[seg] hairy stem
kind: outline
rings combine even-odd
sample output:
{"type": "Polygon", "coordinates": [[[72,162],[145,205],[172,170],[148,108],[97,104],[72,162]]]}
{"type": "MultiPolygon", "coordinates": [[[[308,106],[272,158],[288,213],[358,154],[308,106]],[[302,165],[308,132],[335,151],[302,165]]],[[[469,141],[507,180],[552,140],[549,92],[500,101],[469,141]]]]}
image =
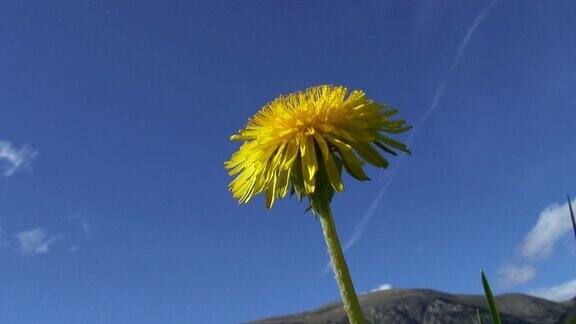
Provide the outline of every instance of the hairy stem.
{"type": "Polygon", "coordinates": [[[330,257],[333,270],[340,292],[347,315],[351,324],[364,324],[364,318],[360,306],[349,272],[340,243],[337,234],[334,222],[331,213],[329,205],[320,215],[320,219],[324,236],[330,257]]]}

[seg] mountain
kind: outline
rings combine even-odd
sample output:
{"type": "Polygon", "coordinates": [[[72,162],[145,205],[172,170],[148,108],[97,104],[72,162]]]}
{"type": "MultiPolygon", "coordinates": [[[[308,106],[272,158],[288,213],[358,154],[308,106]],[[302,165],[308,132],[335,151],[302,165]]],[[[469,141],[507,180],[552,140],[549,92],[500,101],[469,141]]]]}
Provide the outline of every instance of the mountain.
{"type": "MultiPolygon", "coordinates": [[[[467,295],[451,294],[425,289],[393,289],[364,294],[359,296],[360,303],[365,315],[366,321],[370,324],[373,312],[376,323],[415,324],[419,323],[434,324],[438,323],[471,324],[477,324],[477,309],[485,323],[491,323],[487,304],[484,295],[467,295]]],[[[560,303],[522,294],[504,294],[496,297],[496,302],[503,322],[513,324],[529,324],[576,323],[576,304],[574,300],[560,303]]],[[[299,323],[349,323],[341,303],[331,303],[312,311],[264,319],[251,322],[260,324],[299,323]]]]}

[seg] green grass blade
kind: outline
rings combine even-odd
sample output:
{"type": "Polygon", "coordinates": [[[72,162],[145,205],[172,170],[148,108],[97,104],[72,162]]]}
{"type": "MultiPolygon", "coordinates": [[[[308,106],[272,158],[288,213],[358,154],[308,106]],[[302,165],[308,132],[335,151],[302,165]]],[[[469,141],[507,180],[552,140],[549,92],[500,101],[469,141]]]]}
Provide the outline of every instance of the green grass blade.
{"type": "Polygon", "coordinates": [[[479,324],[484,324],[484,323],[481,317],[478,309],[477,308],[476,312],[478,323],[479,324]]]}
{"type": "Polygon", "coordinates": [[[496,305],[490,286],[488,281],[483,270],[481,272],[481,278],[486,297],[490,310],[491,317],[494,324],[500,324],[502,323],[496,307],[496,305]]]}
{"type": "Polygon", "coordinates": [[[576,223],[573,210],[572,208],[570,196],[568,195],[567,194],[568,203],[571,216],[571,219],[573,227],[574,234],[576,240],[576,223]]]}

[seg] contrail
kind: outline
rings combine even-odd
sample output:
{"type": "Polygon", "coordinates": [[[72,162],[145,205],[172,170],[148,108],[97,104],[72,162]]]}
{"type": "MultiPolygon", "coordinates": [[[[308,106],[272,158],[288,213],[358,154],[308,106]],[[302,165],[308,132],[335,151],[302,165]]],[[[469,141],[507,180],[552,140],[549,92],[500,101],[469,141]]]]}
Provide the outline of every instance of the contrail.
{"type": "Polygon", "coordinates": [[[497,4],[499,0],[493,0],[490,4],[485,7],[476,17],[471,27],[469,28],[467,33],[463,40],[460,43],[457,54],[450,69],[450,72],[454,71],[457,67],[464,52],[472,36],[482,21],[493,11],[497,4]]]}
{"type": "MultiPolygon", "coordinates": [[[[368,223],[372,218],[384,195],[389,186],[392,182],[397,173],[400,168],[401,162],[405,157],[403,154],[399,159],[398,163],[393,168],[388,177],[385,181],[379,192],[370,205],[367,211],[356,226],[350,237],[344,245],[343,250],[346,251],[359,239],[368,223]]],[[[330,262],[327,262],[322,272],[323,274],[327,272],[332,268],[330,262]]]]}
{"type": "MultiPolygon", "coordinates": [[[[410,147],[415,138],[416,132],[427,120],[435,110],[444,92],[450,74],[456,70],[459,64],[469,42],[478,27],[482,22],[495,8],[499,0],[494,0],[480,11],[480,13],[476,16],[472,24],[457,48],[457,53],[447,72],[438,85],[431,103],[427,110],[421,116],[416,123],[407,142],[410,147]]],[[[350,237],[344,245],[344,251],[350,248],[362,235],[365,228],[371,219],[384,196],[384,194],[394,179],[399,170],[405,155],[402,155],[394,168],[388,176],[381,189],[370,205],[367,211],[356,226],[350,237]]],[[[330,269],[330,263],[328,263],[324,270],[330,269]]]]}
{"type": "Polygon", "coordinates": [[[472,24],[464,37],[458,46],[457,53],[448,71],[439,84],[436,90],[430,106],[419,119],[415,125],[408,142],[411,145],[413,141],[417,130],[421,125],[425,123],[429,117],[435,110],[439,101],[443,94],[445,89],[445,86],[451,73],[455,71],[459,65],[462,57],[469,42],[479,25],[493,10],[496,6],[499,0],[493,0],[490,4],[485,7],[475,18],[472,24]]]}

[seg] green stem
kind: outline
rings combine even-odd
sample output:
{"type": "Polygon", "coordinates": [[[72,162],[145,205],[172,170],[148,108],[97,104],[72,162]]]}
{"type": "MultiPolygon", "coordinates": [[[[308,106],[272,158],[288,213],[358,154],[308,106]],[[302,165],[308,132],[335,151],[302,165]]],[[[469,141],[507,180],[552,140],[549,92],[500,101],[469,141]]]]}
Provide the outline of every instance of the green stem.
{"type": "Polygon", "coordinates": [[[320,218],[324,236],[330,257],[334,273],[340,292],[347,315],[351,324],[364,324],[364,318],[360,306],[349,272],[340,243],[337,234],[334,222],[331,213],[329,205],[325,210],[325,212],[320,214],[320,218]]]}

